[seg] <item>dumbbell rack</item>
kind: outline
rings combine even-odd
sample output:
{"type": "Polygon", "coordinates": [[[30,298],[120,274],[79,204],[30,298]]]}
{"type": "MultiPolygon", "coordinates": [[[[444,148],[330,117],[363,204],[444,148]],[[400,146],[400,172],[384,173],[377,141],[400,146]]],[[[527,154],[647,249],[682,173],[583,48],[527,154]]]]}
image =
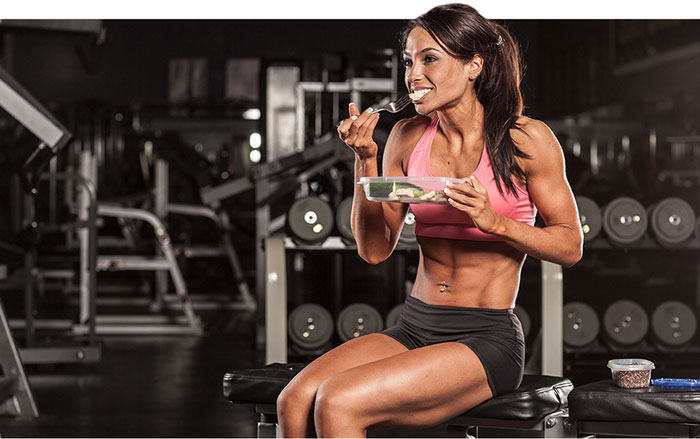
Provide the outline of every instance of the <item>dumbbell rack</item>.
{"type": "MultiPolygon", "coordinates": [[[[644,236],[634,243],[626,246],[617,246],[612,244],[603,236],[599,236],[584,244],[584,253],[591,250],[621,252],[627,253],[632,252],[662,251],[675,252],[695,251],[700,250],[700,238],[692,237],[681,243],[671,246],[663,245],[651,236],[644,236]]],[[[634,349],[640,354],[665,353],[676,360],[684,361],[690,364],[696,364],[696,360],[700,347],[695,345],[688,349],[682,351],[671,348],[666,351],[660,351],[652,345],[643,344],[634,349]]],[[[579,351],[575,349],[565,353],[575,356],[577,365],[601,365],[610,358],[610,351],[604,347],[588,351],[579,351]]],[[[700,266],[698,266],[698,288],[696,294],[696,303],[700,305],[700,266]]]]}
{"type": "MultiPolygon", "coordinates": [[[[287,363],[287,282],[286,251],[316,251],[320,250],[345,251],[357,251],[356,245],[347,245],[336,237],[330,237],[321,245],[297,245],[290,239],[283,236],[266,237],[264,241],[265,265],[265,289],[264,299],[260,306],[265,319],[258,322],[265,334],[265,365],[276,362],[287,363]]],[[[560,376],[563,372],[563,330],[561,317],[563,310],[563,285],[562,266],[553,263],[542,261],[541,265],[542,271],[542,374],[560,376]]],[[[409,250],[409,247],[397,247],[397,251],[409,250]]]]}

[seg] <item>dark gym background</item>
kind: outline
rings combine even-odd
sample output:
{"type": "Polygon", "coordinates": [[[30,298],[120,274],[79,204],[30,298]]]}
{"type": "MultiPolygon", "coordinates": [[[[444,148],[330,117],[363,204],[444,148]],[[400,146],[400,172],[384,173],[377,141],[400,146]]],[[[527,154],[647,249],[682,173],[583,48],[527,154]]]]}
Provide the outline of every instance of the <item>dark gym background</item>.
{"type": "MultiPolygon", "coordinates": [[[[98,200],[113,201],[152,191],[154,163],[142,160],[144,150],[151,147],[170,164],[169,202],[201,204],[199,189],[251,175],[251,135],[261,133],[261,163],[267,160],[265,72],[270,66],[297,65],[302,81],[320,82],[389,75],[388,63],[404,20],[210,20],[112,20],[80,22],[0,21],[0,65],[69,129],[83,148],[98,138],[117,146],[98,164],[98,200]],[[178,88],[177,65],[198,73],[185,90],[178,88]],[[231,70],[229,61],[247,59],[252,70],[231,70]],[[246,75],[248,89],[236,88],[236,72],[246,75]],[[243,118],[250,107],[262,110],[259,120],[243,118]]],[[[681,198],[700,214],[700,22],[693,20],[509,20],[504,22],[521,44],[526,67],[522,88],[528,116],[546,121],[558,136],[566,155],[570,182],[576,196],[587,196],[603,207],[619,196],[632,197],[647,208],[668,197],[681,198]]],[[[102,436],[255,437],[256,415],[247,407],[230,405],[221,396],[221,379],[226,370],[260,366],[265,358],[256,339],[256,313],[227,308],[225,304],[240,293],[225,258],[190,259],[178,257],[190,295],[211,305],[197,310],[204,331],[199,335],[100,335],[101,361],[90,363],[49,361],[24,366],[41,416],[35,419],[1,418],[0,433],[4,436],[65,437],[102,436]]],[[[564,346],[564,375],[577,384],[609,377],[608,358],[640,356],[655,361],[657,376],[700,378],[700,339],[693,326],[700,307],[699,232],[678,246],[661,245],[650,231],[631,246],[613,245],[603,233],[585,246],[583,261],[564,272],[564,303],[585,303],[601,323],[593,339],[564,346]],[[635,343],[621,343],[604,330],[604,315],[609,306],[619,300],[635,301],[648,316],[649,326],[635,343]],[[670,300],[682,303],[684,329],[693,334],[679,346],[653,333],[652,315],[657,306],[670,300]]],[[[416,251],[409,249],[377,266],[368,266],[352,252],[342,253],[342,299],[333,298],[335,260],[326,252],[309,251],[303,256],[288,254],[288,310],[309,301],[327,306],[335,318],[345,304],[367,302],[385,316],[404,294],[407,282],[415,273],[416,251]]],[[[4,111],[0,112],[0,239],[36,244],[39,257],[58,240],[56,231],[43,233],[40,241],[31,226],[13,229],[12,176],[39,142],[4,111]]],[[[256,209],[251,190],[221,201],[221,207],[231,219],[230,237],[250,289],[256,291],[256,209]]],[[[517,304],[531,317],[528,354],[537,349],[540,314],[540,262],[527,258],[517,304]]],[[[59,281],[36,296],[34,316],[45,319],[74,318],[77,313],[75,292],[59,281]]],[[[120,298],[151,298],[155,290],[152,273],[127,272],[100,273],[97,284],[121,287],[120,298]]],[[[335,201],[351,194],[351,168],[341,164],[308,180],[310,193],[335,201]],[[340,194],[332,181],[341,179],[340,194]]],[[[167,224],[172,241],[181,243],[216,242],[221,238],[206,220],[170,219],[167,224]]],[[[26,319],[23,284],[1,280],[3,305],[11,321],[26,319]]],[[[21,256],[0,250],[8,279],[23,268],[21,256]]],[[[55,346],[78,341],[50,331],[37,333],[37,341],[55,346]]],[[[397,115],[383,114],[378,130],[387,133],[396,120],[413,114],[411,107],[397,115]]],[[[156,242],[150,230],[138,229],[138,242],[153,251],[156,242]]],[[[275,203],[274,210],[284,213],[295,199],[292,192],[275,203]]],[[[105,220],[99,232],[118,234],[123,224],[105,220]]],[[[38,213],[47,212],[46,189],[36,197],[38,213]]],[[[20,347],[25,340],[22,324],[17,323],[12,331],[20,347]]],[[[77,253],[67,253],[62,268],[73,269],[77,253]]],[[[290,345],[290,358],[308,359],[308,354],[290,345]]],[[[121,315],[136,312],[125,305],[117,310],[121,315]]],[[[332,131],[334,124],[325,120],[322,131],[332,131]]],[[[151,312],[147,305],[137,310],[139,314],[151,312]]],[[[399,69],[399,95],[404,92],[399,69]]]]}

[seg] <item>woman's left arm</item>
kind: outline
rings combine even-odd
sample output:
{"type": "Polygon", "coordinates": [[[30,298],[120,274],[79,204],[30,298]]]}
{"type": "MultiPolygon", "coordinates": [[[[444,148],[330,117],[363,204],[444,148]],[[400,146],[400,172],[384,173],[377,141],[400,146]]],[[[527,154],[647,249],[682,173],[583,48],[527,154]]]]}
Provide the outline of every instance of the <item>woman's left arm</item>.
{"type": "Polygon", "coordinates": [[[451,205],[469,214],[477,227],[483,232],[493,234],[515,248],[538,259],[550,261],[569,268],[582,258],[583,236],[575,200],[566,178],[563,151],[552,131],[542,122],[534,120],[527,120],[524,129],[527,135],[519,132],[515,139],[520,149],[530,155],[530,159],[523,160],[529,194],[545,223],[546,227],[537,228],[501,215],[494,211],[490,203],[486,189],[473,175],[465,179],[470,184],[453,186],[449,193],[451,205]]]}

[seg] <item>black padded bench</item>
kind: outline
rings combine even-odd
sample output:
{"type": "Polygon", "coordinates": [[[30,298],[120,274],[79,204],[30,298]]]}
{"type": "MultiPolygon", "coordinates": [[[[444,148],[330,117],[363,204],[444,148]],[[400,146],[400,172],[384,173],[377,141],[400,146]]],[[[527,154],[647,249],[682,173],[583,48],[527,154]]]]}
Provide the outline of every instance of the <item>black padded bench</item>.
{"type": "Polygon", "coordinates": [[[577,422],[579,433],[583,435],[608,435],[641,437],[645,436],[658,437],[683,437],[690,438],[700,436],[700,388],[683,388],[652,386],[647,388],[623,389],[616,386],[612,380],[604,380],[576,387],[568,396],[570,416],[577,422]]]}
{"type": "MultiPolygon", "coordinates": [[[[553,376],[525,375],[522,384],[516,391],[493,398],[465,413],[446,422],[448,435],[465,437],[468,433],[478,438],[480,428],[528,431],[532,437],[577,437],[576,424],[568,418],[567,397],[574,385],[567,379],[553,376]]],[[[226,373],[223,380],[223,390],[225,398],[234,403],[254,404],[256,413],[260,415],[257,432],[258,438],[273,438],[277,436],[276,400],[278,395],[287,384],[306,364],[292,363],[288,364],[274,363],[259,369],[238,370],[226,373]]]]}

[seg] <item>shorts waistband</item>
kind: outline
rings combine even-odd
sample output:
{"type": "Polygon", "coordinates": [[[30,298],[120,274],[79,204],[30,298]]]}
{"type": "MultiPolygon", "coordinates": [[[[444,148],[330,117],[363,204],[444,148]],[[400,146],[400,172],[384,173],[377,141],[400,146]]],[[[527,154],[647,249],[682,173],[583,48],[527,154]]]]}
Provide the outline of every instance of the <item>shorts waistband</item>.
{"type": "Polygon", "coordinates": [[[473,313],[495,315],[508,315],[514,313],[513,308],[499,309],[475,307],[467,307],[444,305],[440,305],[427,303],[413,296],[408,296],[405,303],[410,306],[412,305],[421,308],[450,311],[458,311],[466,313],[473,313]]]}

